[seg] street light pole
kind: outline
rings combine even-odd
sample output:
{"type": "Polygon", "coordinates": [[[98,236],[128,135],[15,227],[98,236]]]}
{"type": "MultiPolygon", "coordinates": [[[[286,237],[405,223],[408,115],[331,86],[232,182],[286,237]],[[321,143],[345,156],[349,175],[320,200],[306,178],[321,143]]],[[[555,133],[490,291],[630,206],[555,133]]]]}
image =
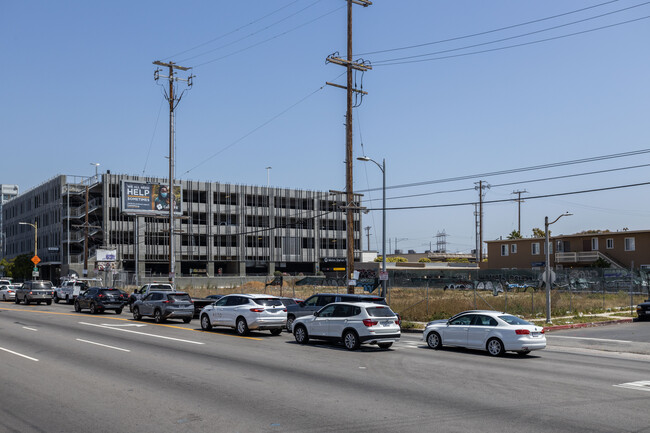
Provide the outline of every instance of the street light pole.
{"type": "Polygon", "coordinates": [[[94,165],[95,167],[95,182],[98,182],[98,166],[101,164],[99,163],[90,163],[90,165],[94,165]]]}
{"type": "MultiPolygon", "coordinates": [[[[381,165],[370,158],[366,157],[357,157],[358,160],[367,162],[368,161],[375,163],[379,167],[382,172],[382,272],[385,278],[386,274],[386,204],[386,175],[385,158],[383,159],[381,165]]],[[[387,280],[383,279],[381,280],[382,288],[381,296],[387,297],[387,280]]]]}
{"type": "Polygon", "coordinates": [[[545,260],[546,268],[545,272],[546,298],[546,323],[551,323],[551,288],[552,284],[551,277],[550,250],[550,243],[549,226],[553,224],[557,221],[564,216],[569,216],[574,215],[567,212],[557,217],[553,222],[549,223],[547,215],[545,218],[545,260]]]}
{"type": "Polygon", "coordinates": [[[34,224],[33,224],[26,222],[20,222],[17,224],[22,225],[28,225],[34,228],[35,229],[34,244],[34,255],[37,256],[37,232],[38,228],[37,226],[37,222],[36,219],[34,224]]]}
{"type": "Polygon", "coordinates": [[[271,166],[267,166],[266,168],[267,172],[267,188],[270,187],[270,171],[272,168],[271,166]]]}

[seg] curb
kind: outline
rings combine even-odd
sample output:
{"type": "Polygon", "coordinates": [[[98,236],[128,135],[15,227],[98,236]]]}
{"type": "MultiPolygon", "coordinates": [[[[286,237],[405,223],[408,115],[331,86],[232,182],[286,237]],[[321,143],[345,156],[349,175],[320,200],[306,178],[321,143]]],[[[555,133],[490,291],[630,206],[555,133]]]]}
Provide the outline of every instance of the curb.
{"type": "Polygon", "coordinates": [[[577,328],[581,328],[602,326],[623,323],[630,323],[635,320],[632,318],[623,318],[625,319],[620,319],[608,321],[596,322],[583,323],[575,324],[559,325],[543,327],[545,332],[551,331],[568,329],[577,328]]]}

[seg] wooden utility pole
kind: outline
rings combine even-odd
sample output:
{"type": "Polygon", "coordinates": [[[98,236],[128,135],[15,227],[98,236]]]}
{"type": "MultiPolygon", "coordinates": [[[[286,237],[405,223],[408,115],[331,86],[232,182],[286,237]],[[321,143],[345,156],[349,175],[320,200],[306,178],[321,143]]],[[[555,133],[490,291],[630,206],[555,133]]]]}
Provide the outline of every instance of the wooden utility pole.
{"type": "MultiPolygon", "coordinates": [[[[348,293],[354,293],[354,285],[348,283],[353,279],[354,271],[354,217],[355,213],[358,208],[354,201],[353,184],[353,123],[352,119],[353,99],[355,92],[362,95],[366,93],[353,88],[353,71],[355,70],[364,72],[373,68],[366,64],[353,61],[352,38],[352,3],[366,7],[373,3],[368,0],[347,0],[347,59],[340,58],[337,53],[328,56],[327,61],[333,63],[346,67],[347,71],[347,98],[346,121],[346,212],[346,243],[347,255],[346,263],[348,286],[348,293]]],[[[338,87],[343,86],[326,83],[338,87]]]]}
{"type": "Polygon", "coordinates": [[[481,181],[474,183],[478,185],[474,188],[479,191],[479,209],[478,213],[479,223],[479,242],[478,249],[477,253],[478,263],[481,263],[483,259],[483,249],[482,245],[483,239],[483,204],[484,190],[490,188],[490,185],[481,181]]]}
{"type": "Polygon", "coordinates": [[[368,227],[365,227],[367,239],[367,251],[370,251],[370,232],[371,226],[366,226],[368,227]]]}
{"type": "Polygon", "coordinates": [[[169,131],[169,186],[168,190],[169,198],[169,219],[170,223],[169,238],[169,281],[173,284],[175,281],[175,259],[174,236],[174,214],[177,200],[180,202],[181,197],[174,194],[174,139],[175,135],[174,126],[174,111],[183,96],[184,91],[177,97],[174,93],[174,81],[185,81],[191,87],[194,76],[192,75],[185,79],[180,78],[176,76],[175,70],[187,71],[192,68],[177,65],[172,62],[165,63],[160,61],[154,61],[153,64],[168,68],[168,76],[163,76],[159,74],[161,70],[157,69],[154,74],[154,78],[156,81],[160,78],[167,78],[169,82],[169,88],[165,95],[169,103],[170,114],[169,131]]]}
{"type": "Polygon", "coordinates": [[[513,191],[512,194],[517,194],[518,198],[515,200],[518,204],[518,232],[521,237],[521,204],[523,200],[521,198],[521,194],[524,193],[528,193],[528,191],[526,190],[516,190],[518,191],[513,191]]]}

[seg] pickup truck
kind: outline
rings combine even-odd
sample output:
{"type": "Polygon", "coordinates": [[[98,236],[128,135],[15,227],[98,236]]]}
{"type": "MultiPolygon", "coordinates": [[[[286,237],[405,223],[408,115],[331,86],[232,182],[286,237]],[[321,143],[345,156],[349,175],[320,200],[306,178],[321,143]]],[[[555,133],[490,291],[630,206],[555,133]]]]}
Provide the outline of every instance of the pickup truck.
{"type": "Polygon", "coordinates": [[[128,303],[130,309],[137,300],[141,300],[151,292],[174,292],[176,291],[173,285],[168,283],[150,283],[143,285],[140,289],[136,289],[129,297],[128,303]]]}
{"type": "Polygon", "coordinates": [[[89,289],[89,287],[102,285],[101,279],[89,279],[80,279],[66,280],[61,283],[60,287],[55,288],[55,291],[53,299],[55,303],[64,302],[68,304],[73,304],[75,300],[80,293],[89,289]]]}

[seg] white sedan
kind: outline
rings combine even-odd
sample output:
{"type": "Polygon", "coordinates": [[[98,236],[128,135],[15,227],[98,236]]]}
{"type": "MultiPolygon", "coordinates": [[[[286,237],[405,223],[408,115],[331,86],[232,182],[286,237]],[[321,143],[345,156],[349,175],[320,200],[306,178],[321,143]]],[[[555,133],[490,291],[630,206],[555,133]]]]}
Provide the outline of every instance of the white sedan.
{"type": "Polygon", "coordinates": [[[18,285],[7,284],[5,285],[0,286],[0,298],[2,301],[6,301],[15,300],[15,291],[18,285]]]}
{"type": "Polygon", "coordinates": [[[544,349],[546,345],[546,339],[543,328],[535,325],[520,318],[503,312],[479,310],[474,310],[457,314],[447,321],[443,320],[429,322],[423,333],[423,339],[431,349],[441,349],[443,345],[485,350],[492,356],[501,356],[506,351],[514,351],[523,356],[534,350],[544,349]]]}

